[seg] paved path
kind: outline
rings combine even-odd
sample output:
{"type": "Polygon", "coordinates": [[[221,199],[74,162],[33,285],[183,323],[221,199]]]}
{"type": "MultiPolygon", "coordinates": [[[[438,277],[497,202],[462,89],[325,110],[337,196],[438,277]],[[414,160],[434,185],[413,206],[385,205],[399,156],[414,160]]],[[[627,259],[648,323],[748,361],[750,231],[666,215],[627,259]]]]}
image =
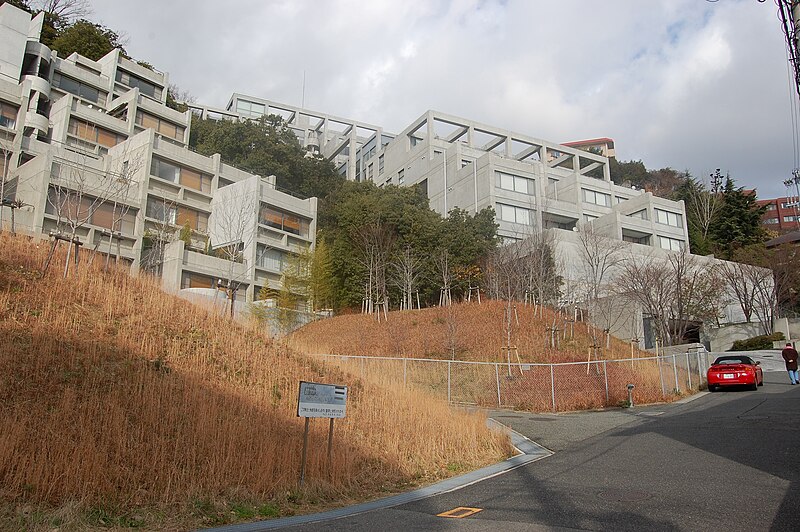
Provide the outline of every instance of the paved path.
{"type": "MultiPolygon", "coordinates": [[[[790,386],[784,372],[768,372],[765,386],[757,391],[740,390],[700,395],[693,400],[679,404],[638,407],[630,410],[554,415],[495,412],[497,418],[557,452],[551,457],[520,466],[486,480],[433,496],[366,513],[285,528],[294,531],[453,530],[479,531],[510,530],[743,530],[800,531],[800,386],[790,386]],[[437,516],[460,506],[481,510],[460,520],[437,516]]],[[[267,526],[291,524],[283,520],[253,525],[247,530],[264,530],[267,526]]]]}

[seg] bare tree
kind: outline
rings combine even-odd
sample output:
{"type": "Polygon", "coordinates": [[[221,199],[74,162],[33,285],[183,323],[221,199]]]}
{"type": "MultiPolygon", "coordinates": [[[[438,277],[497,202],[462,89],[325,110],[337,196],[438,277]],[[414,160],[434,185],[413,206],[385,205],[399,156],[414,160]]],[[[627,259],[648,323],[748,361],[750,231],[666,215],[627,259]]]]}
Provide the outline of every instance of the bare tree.
{"type": "Polygon", "coordinates": [[[395,236],[390,229],[379,221],[359,228],[351,236],[356,248],[360,251],[360,262],[366,273],[363,312],[368,313],[376,312],[379,320],[383,311],[384,318],[388,318],[388,307],[387,270],[394,248],[395,236]]]}
{"type": "Polygon", "coordinates": [[[644,314],[649,316],[652,321],[657,338],[662,338],[662,345],[670,345],[682,340],[691,324],[696,321],[716,320],[720,313],[724,283],[714,268],[710,268],[696,257],[684,250],[679,252],[670,252],[666,259],[653,256],[631,258],[625,261],[617,281],[620,293],[624,293],[625,297],[639,304],[644,314]]]}
{"type": "Polygon", "coordinates": [[[452,304],[452,286],[454,275],[451,265],[451,258],[447,249],[440,249],[434,258],[437,276],[440,283],[440,293],[439,306],[448,306],[452,304]]]}
{"type": "MultiPolygon", "coordinates": [[[[622,314],[616,311],[615,295],[611,281],[624,259],[623,251],[626,246],[623,241],[609,238],[595,231],[590,222],[579,227],[577,234],[584,281],[583,300],[592,322],[596,327],[600,327],[605,337],[606,348],[610,347],[610,331],[622,318],[622,314]]],[[[587,327],[593,342],[592,352],[596,357],[600,346],[599,331],[594,327],[587,327]]]]}
{"type": "Polygon", "coordinates": [[[392,270],[394,275],[392,277],[393,283],[401,292],[401,299],[400,310],[409,310],[414,308],[414,301],[413,297],[422,273],[421,267],[422,261],[408,245],[402,252],[396,254],[391,264],[392,270]]]}
{"type": "MultiPolygon", "coordinates": [[[[157,275],[161,275],[164,259],[164,254],[166,246],[175,239],[177,230],[175,223],[176,221],[172,214],[177,212],[175,203],[169,200],[161,198],[158,203],[153,204],[153,211],[146,213],[148,217],[156,219],[155,223],[149,223],[144,233],[144,242],[141,259],[141,266],[144,271],[157,275]]],[[[140,213],[143,217],[145,213],[140,213]]]]}
{"type": "Polygon", "coordinates": [[[513,341],[517,323],[516,302],[523,300],[526,287],[526,270],[524,264],[524,247],[513,244],[500,247],[494,250],[486,260],[485,271],[490,289],[489,294],[490,296],[504,301],[503,338],[504,349],[506,353],[509,375],[511,371],[511,352],[514,346],[513,341]]]}
{"type": "Polygon", "coordinates": [[[228,262],[224,285],[217,286],[225,291],[230,307],[230,317],[234,317],[236,296],[242,283],[255,264],[246,264],[245,251],[253,245],[256,234],[255,230],[259,203],[257,194],[249,190],[244,190],[239,193],[219,194],[212,203],[212,212],[209,218],[209,232],[208,236],[210,248],[215,254],[228,262]]]}
{"type": "Polygon", "coordinates": [[[687,209],[692,219],[699,229],[702,236],[703,240],[707,239],[710,228],[713,221],[723,206],[723,198],[721,194],[722,177],[718,168],[715,174],[711,174],[711,184],[709,188],[704,180],[700,181],[695,180],[689,183],[687,209]]]}
{"type": "Polygon", "coordinates": [[[52,14],[65,21],[72,21],[81,18],[85,18],[93,13],[89,0],[32,0],[29,3],[32,8],[52,14]]]}
{"type": "MultiPolygon", "coordinates": [[[[58,240],[66,240],[69,244],[64,270],[64,277],[68,275],[70,255],[77,252],[81,243],[78,236],[80,229],[92,221],[99,208],[108,209],[113,201],[118,201],[128,194],[131,186],[129,174],[124,176],[111,171],[95,169],[88,165],[85,156],[73,153],[70,158],[61,158],[54,163],[47,195],[47,210],[57,218],[58,234],[54,236],[53,249],[57,246],[58,240]]],[[[45,269],[49,264],[49,259],[45,269]]]]}

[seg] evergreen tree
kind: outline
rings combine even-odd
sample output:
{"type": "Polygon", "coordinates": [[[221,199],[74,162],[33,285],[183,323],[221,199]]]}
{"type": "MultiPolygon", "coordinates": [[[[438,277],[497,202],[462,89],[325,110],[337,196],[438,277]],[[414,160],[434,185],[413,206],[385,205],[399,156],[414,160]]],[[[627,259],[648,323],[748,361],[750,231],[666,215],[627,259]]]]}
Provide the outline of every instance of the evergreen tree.
{"type": "Polygon", "coordinates": [[[745,192],[742,187],[736,187],[733,178],[727,176],[722,192],[722,207],[717,213],[710,227],[710,235],[713,240],[715,250],[718,256],[729,260],[737,249],[764,241],[767,235],[761,224],[761,216],[765,211],[765,207],[756,205],[757,197],[755,193],[745,192]]]}
{"type": "Polygon", "coordinates": [[[96,61],[116,48],[120,48],[125,55],[125,52],[121,45],[120,38],[116,32],[99,24],[93,23],[87,20],[81,19],[59,31],[57,36],[50,46],[53,50],[57,51],[60,57],[67,57],[75,52],[96,61]]]}

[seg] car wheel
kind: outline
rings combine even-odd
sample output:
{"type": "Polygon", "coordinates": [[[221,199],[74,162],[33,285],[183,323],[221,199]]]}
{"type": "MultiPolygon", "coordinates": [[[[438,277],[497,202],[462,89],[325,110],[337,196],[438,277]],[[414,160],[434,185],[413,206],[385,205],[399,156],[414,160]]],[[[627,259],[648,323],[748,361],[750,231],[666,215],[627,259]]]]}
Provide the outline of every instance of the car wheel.
{"type": "Polygon", "coordinates": [[[754,391],[757,391],[758,389],[758,381],[757,377],[754,377],[754,381],[750,389],[754,391]]]}
{"type": "Polygon", "coordinates": [[[764,385],[763,376],[762,374],[762,377],[758,384],[758,386],[762,386],[764,385]]]}
{"type": "Polygon", "coordinates": [[[716,391],[717,389],[715,385],[708,384],[708,391],[712,393],[716,391]]]}

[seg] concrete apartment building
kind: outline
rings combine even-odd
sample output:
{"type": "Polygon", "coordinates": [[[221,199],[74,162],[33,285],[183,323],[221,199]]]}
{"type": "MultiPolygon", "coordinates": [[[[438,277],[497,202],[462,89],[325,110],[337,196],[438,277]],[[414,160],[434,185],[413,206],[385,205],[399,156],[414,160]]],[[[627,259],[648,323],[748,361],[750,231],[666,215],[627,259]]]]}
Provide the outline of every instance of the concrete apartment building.
{"type": "Polygon", "coordinates": [[[7,204],[16,199],[24,203],[23,207],[2,209],[2,225],[8,228],[13,213],[16,229],[38,235],[75,233],[85,250],[110,253],[130,263],[133,271],[145,269],[161,275],[164,287],[170,290],[216,288],[218,280],[233,280],[240,292],[240,299],[252,300],[263,286],[279,289],[281,274],[287,255],[315,244],[317,198],[300,199],[275,190],[275,176],[255,176],[222,162],[218,154],[207,158],[188,149],[191,112],[178,112],[166,106],[168,75],[145,67],[126,58],[116,49],[96,62],[76,54],[63,59],[38,41],[43,19],[4,3],[0,8],[0,140],[3,156],[3,193],[7,204]],[[233,262],[215,249],[238,246],[233,262]],[[244,224],[224,226],[234,210],[244,224]],[[249,201],[233,204],[224,198],[245,194],[249,201]]]}

